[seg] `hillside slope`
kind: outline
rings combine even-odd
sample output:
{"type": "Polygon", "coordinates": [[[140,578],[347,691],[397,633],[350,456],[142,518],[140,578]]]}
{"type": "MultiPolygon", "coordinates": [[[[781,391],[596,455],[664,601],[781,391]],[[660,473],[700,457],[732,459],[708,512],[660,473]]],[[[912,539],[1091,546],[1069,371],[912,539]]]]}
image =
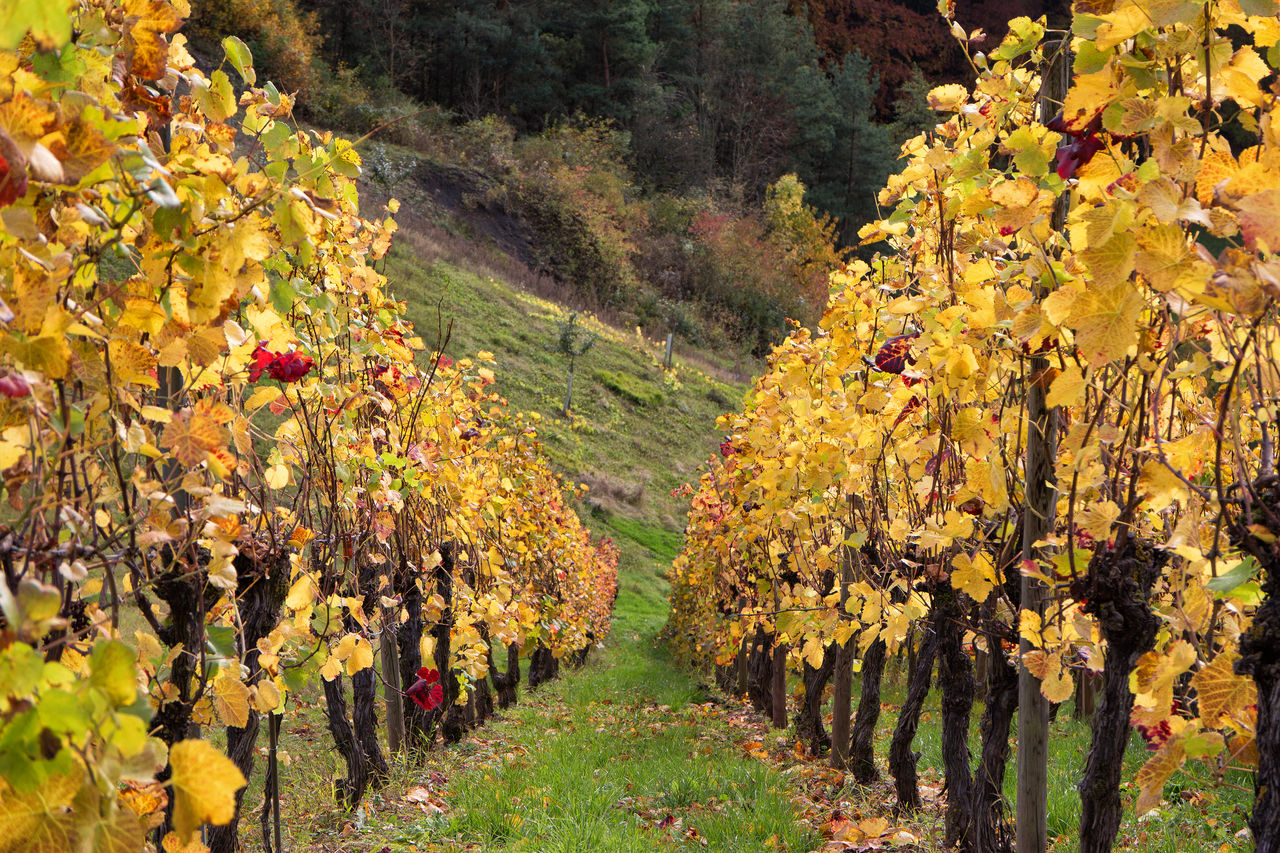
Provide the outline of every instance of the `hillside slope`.
{"type": "Polygon", "coordinates": [[[571,417],[562,415],[569,359],[558,351],[559,334],[573,310],[521,288],[510,279],[529,278],[527,269],[483,236],[463,240],[448,230],[408,216],[384,271],[430,350],[445,336],[444,355],[459,360],[487,350],[495,355],[496,388],[515,408],[540,415],[539,433],[554,464],[567,479],[590,487],[582,505],[593,526],[639,542],[657,556],[673,556],[684,524],[682,505],[670,492],[697,478],[698,467],[718,448],[717,416],[737,406],[746,387],[728,363],[717,363],[713,354],[678,349],[670,369],[663,369],[663,343],[644,338],[637,330],[618,329],[587,313],[578,314],[578,325],[597,338],[587,353],[576,360],[571,417]]]}

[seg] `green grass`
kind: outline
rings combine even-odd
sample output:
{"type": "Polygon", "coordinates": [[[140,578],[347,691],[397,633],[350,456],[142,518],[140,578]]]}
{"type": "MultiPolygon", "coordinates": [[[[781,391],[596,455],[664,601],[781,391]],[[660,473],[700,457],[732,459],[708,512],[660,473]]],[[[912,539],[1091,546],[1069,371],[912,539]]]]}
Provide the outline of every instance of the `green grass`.
{"type": "Polygon", "coordinates": [[[713,454],[720,439],[715,418],[736,406],[747,386],[733,379],[730,362],[717,362],[711,353],[699,361],[677,357],[671,370],[662,369],[662,343],[644,338],[634,330],[619,330],[580,312],[579,323],[599,337],[591,349],[576,362],[571,418],[562,417],[568,361],[556,348],[567,310],[488,275],[478,275],[440,261],[425,264],[419,259],[432,252],[424,237],[410,233],[392,251],[385,270],[396,297],[407,302],[408,314],[429,348],[452,325],[445,353],[456,360],[486,350],[495,354],[496,389],[517,409],[542,415],[539,431],[548,456],[559,472],[590,487],[588,501],[616,515],[657,525],[673,533],[683,530],[687,504],[670,492],[698,477],[699,467],[713,454]]]}
{"type": "Polygon", "coordinates": [[[665,563],[670,563],[679,552],[683,544],[683,537],[666,530],[648,525],[641,521],[603,513],[602,523],[619,536],[628,538],[644,548],[654,557],[665,563]]]}
{"type": "Polygon", "coordinates": [[[449,776],[445,796],[449,814],[373,818],[369,829],[347,837],[345,849],[529,851],[552,853],[647,853],[655,847],[708,851],[813,850],[822,842],[808,825],[798,821],[792,783],[771,766],[725,746],[733,735],[700,682],[673,662],[655,638],[667,618],[661,565],[635,538],[622,542],[625,570],[612,635],[581,670],[563,672],[561,678],[532,692],[522,690],[520,703],[442,757],[449,776]]]}
{"type": "Polygon", "coordinates": [[[624,399],[638,406],[649,407],[660,407],[665,399],[661,390],[653,384],[627,373],[604,370],[596,370],[593,375],[600,384],[624,399]]]}

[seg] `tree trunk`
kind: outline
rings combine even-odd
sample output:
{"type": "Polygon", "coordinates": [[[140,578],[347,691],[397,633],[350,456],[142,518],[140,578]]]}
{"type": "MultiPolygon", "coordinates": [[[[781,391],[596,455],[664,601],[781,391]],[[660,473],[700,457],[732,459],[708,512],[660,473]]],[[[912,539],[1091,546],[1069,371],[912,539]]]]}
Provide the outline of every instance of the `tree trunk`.
{"type": "MultiPolygon", "coordinates": [[[[382,787],[389,777],[389,769],[382,751],[377,722],[377,681],[374,669],[370,666],[352,676],[353,710],[353,724],[356,737],[367,763],[371,783],[375,790],[382,787]]],[[[366,616],[377,612],[377,578],[373,563],[363,560],[356,574],[357,594],[363,596],[362,608],[366,616]]],[[[357,624],[350,624],[347,630],[358,630],[357,624]]]]}
{"type": "Polygon", "coordinates": [[[1257,687],[1257,746],[1259,757],[1254,783],[1255,799],[1249,825],[1253,835],[1257,853],[1280,853],[1280,600],[1270,597],[1260,608],[1248,636],[1249,640],[1241,645],[1245,655],[1246,667],[1241,669],[1243,674],[1252,674],[1257,687]],[[1265,648],[1268,656],[1262,659],[1258,653],[1265,648]]]}
{"type": "Polygon", "coordinates": [[[498,673],[490,651],[490,674],[497,697],[498,707],[504,709],[516,704],[518,700],[517,689],[520,679],[519,644],[513,642],[507,646],[507,668],[505,673],[498,673]]]}
{"type": "Polygon", "coordinates": [[[1114,548],[1104,547],[1095,553],[1088,566],[1085,612],[1095,616],[1107,645],[1104,663],[1102,695],[1093,720],[1091,744],[1084,773],[1079,785],[1082,804],[1080,840],[1080,853],[1110,853],[1121,822],[1123,806],[1120,793],[1124,751],[1128,741],[1134,697],[1129,688],[1129,677],[1141,655],[1153,648],[1159,623],[1149,604],[1151,593],[1167,554],[1127,538],[1114,548]]]}
{"type": "MultiPolygon", "coordinates": [[[[410,572],[402,554],[401,565],[397,572],[397,580],[400,585],[399,590],[408,618],[397,627],[396,634],[399,661],[400,683],[405,690],[416,682],[422,663],[421,641],[423,634],[422,609],[423,601],[422,591],[410,572]]],[[[422,752],[428,747],[430,735],[429,713],[413,702],[402,703],[405,727],[405,747],[408,752],[422,752]]]]}
{"type": "MultiPolygon", "coordinates": [[[[270,633],[279,621],[281,607],[287,592],[289,575],[288,555],[282,554],[273,563],[259,562],[245,549],[232,560],[237,574],[236,598],[241,630],[237,639],[238,651],[249,672],[247,683],[252,684],[259,679],[261,671],[257,641],[270,633]]],[[[226,732],[228,756],[247,779],[251,778],[260,723],[258,712],[251,707],[244,727],[229,726],[226,732]]],[[[236,816],[227,824],[210,827],[208,841],[211,853],[233,853],[239,846],[238,830],[246,787],[236,791],[236,816]]]]}
{"type": "Polygon", "coordinates": [[[833,713],[831,737],[832,744],[831,759],[831,767],[841,770],[849,768],[850,750],[851,698],[852,682],[852,649],[855,641],[851,638],[837,647],[833,676],[833,713]]]}
{"type": "Polygon", "coordinates": [[[493,694],[487,679],[481,679],[474,685],[474,692],[476,725],[483,725],[494,712],[494,703],[493,694]]]}
{"type": "Polygon", "coordinates": [[[831,739],[827,734],[823,725],[823,697],[826,685],[834,669],[837,653],[837,646],[832,644],[825,647],[822,660],[817,668],[813,667],[806,661],[803,665],[803,678],[804,694],[802,702],[795,716],[798,739],[807,744],[811,754],[817,756],[825,753],[831,746],[831,739]]]}
{"type": "Polygon", "coordinates": [[[1262,568],[1262,587],[1265,598],[1240,642],[1240,658],[1234,666],[1238,674],[1253,677],[1257,690],[1256,746],[1258,753],[1258,764],[1254,778],[1255,800],[1249,824],[1258,853],[1280,853],[1280,557],[1274,545],[1276,534],[1280,532],[1280,479],[1267,470],[1250,486],[1252,514],[1234,520],[1230,533],[1232,542],[1255,558],[1262,568]]]}
{"type": "Polygon", "coordinates": [[[861,693],[849,749],[851,767],[855,780],[862,785],[872,784],[879,779],[874,756],[874,734],[881,710],[881,686],[887,651],[885,643],[878,637],[868,648],[864,655],[862,666],[861,693]]]}
{"type": "Polygon", "coordinates": [[[900,711],[891,742],[888,757],[889,768],[894,778],[897,801],[894,808],[895,815],[905,815],[920,809],[921,801],[918,786],[917,764],[919,753],[912,752],[911,748],[919,723],[920,716],[929,691],[936,646],[936,636],[932,630],[926,631],[920,647],[915,657],[915,664],[909,675],[907,697],[900,711]]]}
{"type": "Polygon", "coordinates": [[[529,684],[531,689],[535,689],[540,685],[557,677],[559,670],[559,663],[550,649],[540,642],[530,659],[529,674],[529,684]]]}
{"type": "Polygon", "coordinates": [[[1005,803],[1003,788],[1010,748],[1010,730],[1017,706],[1018,672],[995,638],[987,655],[988,666],[985,709],[980,725],[982,740],[981,753],[972,791],[972,805],[973,849],[979,853],[1011,853],[1014,838],[1005,816],[1005,803]]]}
{"type": "Polygon", "coordinates": [[[947,585],[940,585],[933,591],[936,613],[935,626],[938,648],[938,681],[941,694],[942,730],[942,751],[947,799],[945,822],[945,848],[972,849],[970,818],[971,793],[973,782],[970,768],[969,725],[974,696],[972,662],[963,648],[964,616],[957,593],[947,585]]]}
{"type": "Polygon", "coordinates": [[[376,706],[377,702],[377,684],[374,668],[368,667],[352,675],[353,709],[353,723],[357,740],[366,760],[372,786],[376,790],[381,788],[389,778],[390,773],[388,765],[382,751],[378,733],[376,706]]]}
{"type": "Polygon", "coordinates": [[[335,796],[339,805],[352,809],[359,803],[368,785],[369,777],[369,766],[347,715],[347,706],[341,675],[331,680],[323,681],[328,726],[340,755],[344,758],[347,768],[346,778],[335,781],[335,796]]]}
{"type": "Polygon", "coordinates": [[[766,632],[761,626],[757,626],[752,641],[749,657],[748,692],[753,708],[759,713],[772,713],[772,679],[770,673],[770,652],[774,636],[766,632]]]}
{"type": "MultiPolygon", "coordinates": [[[[180,647],[186,650],[202,649],[204,645],[205,614],[211,601],[205,599],[206,574],[202,565],[184,562],[180,555],[169,554],[170,568],[158,578],[155,587],[156,595],[169,606],[169,618],[159,638],[170,650],[180,647]]],[[[196,698],[192,689],[202,657],[195,654],[179,654],[174,658],[170,671],[169,683],[174,689],[175,697],[160,706],[152,722],[158,736],[168,747],[197,733],[191,717],[196,698]]],[[[165,822],[156,830],[160,838],[172,828],[172,798],[166,808],[165,822]]],[[[157,776],[157,781],[166,782],[171,776],[171,767],[167,765],[157,776]]]]}
{"type": "Polygon", "coordinates": [[[441,562],[435,571],[435,591],[443,600],[445,605],[436,624],[432,627],[430,632],[434,639],[434,665],[440,675],[443,697],[441,705],[431,712],[431,722],[439,724],[441,735],[446,742],[455,743],[461,740],[465,728],[462,721],[463,711],[458,702],[459,694],[458,680],[452,669],[451,633],[454,625],[453,592],[455,561],[455,542],[443,542],[439,547],[441,562]]]}

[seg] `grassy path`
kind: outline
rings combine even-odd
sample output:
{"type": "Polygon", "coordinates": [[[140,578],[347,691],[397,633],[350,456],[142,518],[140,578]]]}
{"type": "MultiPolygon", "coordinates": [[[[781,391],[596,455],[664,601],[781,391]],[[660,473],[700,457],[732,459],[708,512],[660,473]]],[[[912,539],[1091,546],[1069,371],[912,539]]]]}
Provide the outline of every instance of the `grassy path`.
{"type": "Polygon", "coordinates": [[[665,618],[665,602],[653,595],[625,589],[619,598],[612,641],[583,668],[522,697],[522,704],[463,746],[443,798],[449,811],[438,830],[436,849],[502,851],[650,853],[654,848],[719,851],[812,850],[822,844],[814,830],[798,820],[792,781],[736,746],[733,720],[707,697],[689,675],[674,668],[654,639],[665,618]]]}

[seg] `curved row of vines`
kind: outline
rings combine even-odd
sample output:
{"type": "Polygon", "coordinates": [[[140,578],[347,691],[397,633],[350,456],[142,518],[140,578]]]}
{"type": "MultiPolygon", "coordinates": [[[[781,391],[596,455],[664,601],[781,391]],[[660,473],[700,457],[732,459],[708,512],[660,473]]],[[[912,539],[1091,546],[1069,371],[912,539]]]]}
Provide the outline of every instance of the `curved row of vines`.
{"type": "Polygon", "coordinates": [[[265,849],[280,847],[277,741],[290,696],[314,684],[323,687],[329,728],[348,769],[335,793],[350,808],[388,773],[376,715],[385,698],[390,749],[421,753],[439,738],[451,741],[515,698],[524,653],[532,684],[555,675],[561,659],[580,660],[607,631],[616,585],[617,551],[608,540],[594,541],[566,502],[566,488],[542,457],[532,420],[508,410],[493,390],[487,354],[455,363],[431,353],[407,322],[378,268],[396,230],[393,219],[361,219],[355,182],[361,162],[350,142],[290,126],[291,99],[268,84],[259,87],[246,46],[229,37],[222,66],[205,75],[176,32],[187,12],[185,0],[23,0],[0,16],[0,467],[0,851],[236,850],[244,788],[266,727],[268,764],[261,824],[265,849]],[[225,753],[207,738],[225,728],[225,753]]]}
{"type": "MultiPolygon", "coordinates": [[[[1275,3],[1256,0],[1080,1],[1067,35],[1018,18],[1003,43],[986,55],[971,51],[977,83],[938,87],[929,99],[946,120],[905,146],[906,166],[879,195],[887,216],[861,235],[891,248],[837,277],[819,329],[798,329],[775,352],[740,413],[723,419],[730,434],[692,495],[686,547],[675,563],[671,635],[689,659],[718,665],[721,676],[785,726],[788,668],[804,679],[798,733],[864,783],[878,775],[872,745],[885,657],[910,647],[912,667],[888,756],[900,812],[920,806],[912,742],[936,661],[947,797],[945,843],[969,850],[1012,850],[1015,820],[1002,792],[1015,714],[1025,740],[1054,702],[1093,706],[1091,749],[1081,772],[1080,850],[1110,850],[1122,821],[1121,758],[1134,726],[1153,751],[1137,778],[1139,815],[1158,805],[1164,783],[1189,760],[1255,773],[1257,799],[1250,824],[1259,850],[1280,850],[1280,490],[1273,425],[1280,411],[1280,89],[1280,17],[1275,3]],[[823,730],[823,690],[834,679],[834,731],[823,730]],[[969,740],[977,690],[984,696],[979,744],[969,740]],[[861,660],[862,701],[850,709],[853,660],[861,660]]],[[[1035,833],[1019,809],[1016,833],[1035,833]]]]}

